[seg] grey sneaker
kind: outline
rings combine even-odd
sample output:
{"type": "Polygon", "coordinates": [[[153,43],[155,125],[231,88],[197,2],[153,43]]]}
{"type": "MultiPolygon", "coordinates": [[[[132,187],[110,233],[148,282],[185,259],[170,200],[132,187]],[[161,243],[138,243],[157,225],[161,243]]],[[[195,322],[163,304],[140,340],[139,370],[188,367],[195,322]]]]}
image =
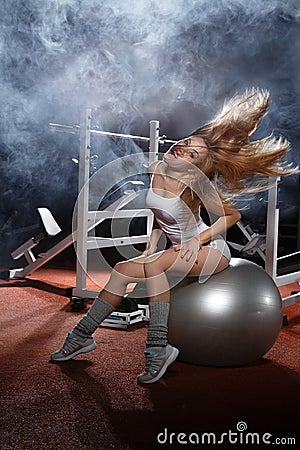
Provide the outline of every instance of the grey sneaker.
{"type": "Polygon", "coordinates": [[[167,369],[176,359],[179,353],[178,349],[168,344],[166,347],[152,347],[147,349],[144,353],[146,357],[146,366],[145,370],[142,374],[138,375],[138,382],[146,384],[153,383],[159,380],[163,376],[167,369]]]}
{"type": "Polygon", "coordinates": [[[62,361],[66,361],[71,359],[75,356],[81,353],[85,353],[89,352],[93,350],[97,347],[95,342],[93,338],[84,339],[77,336],[71,332],[68,335],[64,343],[60,349],[54,352],[51,356],[51,361],[57,362],[62,361]]]}

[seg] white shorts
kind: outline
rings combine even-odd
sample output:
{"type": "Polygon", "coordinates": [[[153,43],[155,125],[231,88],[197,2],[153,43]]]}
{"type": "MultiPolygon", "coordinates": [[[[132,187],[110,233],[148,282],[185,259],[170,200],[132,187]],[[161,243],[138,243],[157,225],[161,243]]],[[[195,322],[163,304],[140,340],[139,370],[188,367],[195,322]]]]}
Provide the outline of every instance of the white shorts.
{"type": "Polygon", "coordinates": [[[205,246],[207,246],[217,250],[230,261],[231,259],[231,253],[228,245],[224,239],[220,236],[214,238],[210,243],[205,246]]]}

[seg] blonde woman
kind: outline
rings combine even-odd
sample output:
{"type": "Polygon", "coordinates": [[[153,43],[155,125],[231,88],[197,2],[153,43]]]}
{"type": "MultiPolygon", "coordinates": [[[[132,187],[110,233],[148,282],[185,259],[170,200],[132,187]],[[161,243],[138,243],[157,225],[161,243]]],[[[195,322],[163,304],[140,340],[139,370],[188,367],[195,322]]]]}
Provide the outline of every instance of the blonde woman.
{"type": "Polygon", "coordinates": [[[128,284],[145,280],[148,289],[150,318],[146,342],[146,368],[138,377],[139,383],[152,383],[158,381],[178,356],[178,350],[169,344],[167,338],[171,281],[197,276],[201,282],[211,275],[227,268],[231,258],[229,249],[225,241],[221,236],[240,219],[240,214],[231,201],[234,196],[246,192],[252,192],[267,189],[270,176],[282,176],[294,173],[296,169],[285,163],[284,158],[289,150],[289,143],[284,139],[271,136],[255,141],[249,141],[268,107],[269,92],[251,88],[242,95],[237,95],[227,102],[213,120],[196,130],[189,136],[175,143],[164,156],[162,161],[155,162],[150,166],[151,182],[147,197],[147,205],[154,212],[155,225],[145,251],[140,257],[116,264],[111,273],[110,279],[87,313],[68,335],[62,347],[51,355],[51,361],[55,362],[66,361],[81,353],[85,353],[96,349],[96,344],[92,336],[103,320],[117,308],[125,293],[128,284]],[[172,244],[171,248],[157,252],[157,244],[162,232],[168,237],[172,244]],[[200,215],[201,206],[219,218],[206,225],[200,215]]]}

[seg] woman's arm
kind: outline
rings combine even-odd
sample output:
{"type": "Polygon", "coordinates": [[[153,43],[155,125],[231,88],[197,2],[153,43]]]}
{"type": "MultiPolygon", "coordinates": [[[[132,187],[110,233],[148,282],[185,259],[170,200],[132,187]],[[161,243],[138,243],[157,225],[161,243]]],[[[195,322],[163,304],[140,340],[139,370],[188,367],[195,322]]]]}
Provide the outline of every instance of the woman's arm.
{"type": "Polygon", "coordinates": [[[144,252],[143,253],[144,255],[149,256],[156,252],[158,242],[163,232],[159,226],[154,217],[154,221],[152,231],[151,233],[149,242],[147,242],[146,248],[144,252]]]}
{"type": "MultiPolygon", "coordinates": [[[[223,233],[237,222],[240,220],[241,216],[239,212],[231,203],[227,201],[223,201],[222,207],[219,201],[215,206],[211,201],[210,204],[209,211],[215,214],[218,214],[219,216],[215,223],[208,228],[197,236],[181,245],[173,247],[175,251],[179,251],[181,258],[185,258],[187,262],[194,256],[195,258],[202,245],[210,242],[214,237],[223,233]]],[[[197,259],[195,262],[197,263],[197,259]]]]}
{"type": "Polygon", "coordinates": [[[209,206],[209,212],[216,214],[220,216],[209,228],[199,234],[197,238],[201,244],[205,244],[211,241],[214,237],[223,233],[229,229],[241,219],[241,215],[235,206],[228,201],[223,200],[222,205],[219,202],[216,206],[213,201],[209,206]]]}

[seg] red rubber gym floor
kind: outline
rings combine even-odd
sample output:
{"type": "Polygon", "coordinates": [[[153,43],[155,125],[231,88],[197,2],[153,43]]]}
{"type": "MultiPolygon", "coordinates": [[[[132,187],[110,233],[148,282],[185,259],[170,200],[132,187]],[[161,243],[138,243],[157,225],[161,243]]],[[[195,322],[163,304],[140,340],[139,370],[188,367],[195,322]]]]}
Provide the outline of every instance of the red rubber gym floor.
{"type": "MultiPolygon", "coordinates": [[[[147,326],[144,321],[125,330],[102,328],[96,331],[97,350],[68,362],[57,364],[49,364],[49,355],[60,346],[68,332],[84,313],[71,311],[64,289],[75,284],[75,272],[66,270],[41,269],[26,280],[0,281],[0,299],[1,317],[0,336],[1,344],[0,355],[1,397],[0,450],[83,450],[181,448],[210,448],[215,438],[215,448],[256,448],[254,444],[244,442],[247,433],[264,448],[263,438],[281,448],[299,446],[300,372],[300,304],[286,308],[290,325],[283,327],[273,348],[260,360],[247,366],[235,368],[212,368],[174,362],[161,382],[147,386],[137,385],[136,377],[144,368],[144,348],[147,326]],[[195,445],[197,437],[200,443],[195,445]],[[203,445],[201,439],[207,439],[203,445]]],[[[281,289],[284,295],[299,287],[296,283],[281,289]]]]}

